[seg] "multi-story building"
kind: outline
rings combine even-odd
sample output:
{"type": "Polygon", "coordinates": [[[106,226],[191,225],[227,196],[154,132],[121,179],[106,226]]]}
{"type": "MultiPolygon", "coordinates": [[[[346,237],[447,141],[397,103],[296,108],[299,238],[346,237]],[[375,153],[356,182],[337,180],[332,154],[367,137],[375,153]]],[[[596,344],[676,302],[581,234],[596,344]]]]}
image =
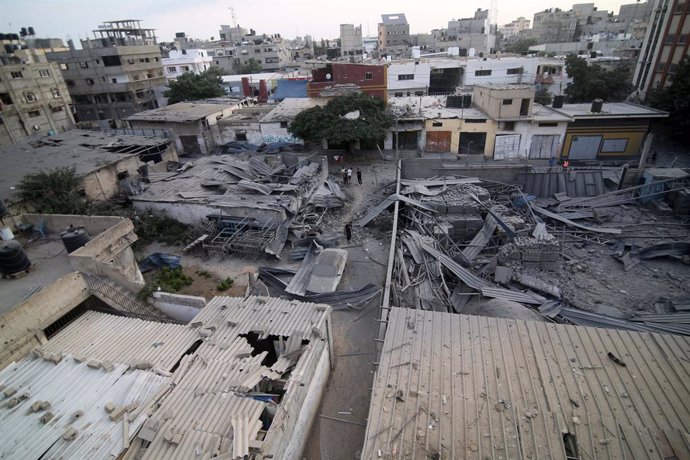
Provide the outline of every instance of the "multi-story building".
{"type": "Polygon", "coordinates": [[[213,65],[221,68],[224,72],[232,74],[237,72],[238,68],[237,51],[237,47],[221,43],[216,43],[214,48],[210,48],[206,50],[211,58],[212,64],[213,65]]]}
{"type": "Polygon", "coordinates": [[[81,41],[82,49],[47,53],[48,59],[59,64],[62,74],[73,100],[75,109],[75,119],[84,126],[121,126],[124,119],[135,113],[157,107],[156,90],[165,86],[166,82],[161,61],[161,55],[153,29],[142,29],[138,20],[108,21],[94,31],[95,39],[81,41]]]}
{"type": "Polygon", "coordinates": [[[240,66],[246,66],[252,59],[261,66],[261,72],[267,72],[276,71],[286,67],[292,60],[290,50],[285,40],[277,36],[269,36],[264,35],[251,37],[251,41],[245,41],[237,48],[236,59],[240,66]]]}
{"type": "Polygon", "coordinates": [[[504,25],[499,28],[500,33],[502,34],[504,38],[508,38],[518,34],[522,31],[530,28],[531,21],[523,17],[520,17],[515,20],[509,23],[504,25]]]}
{"type": "Polygon", "coordinates": [[[362,29],[361,25],[357,26],[350,24],[341,24],[340,27],[341,55],[345,57],[348,56],[361,56],[363,53],[363,48],[362,29]]]}
{"type": "Polygon", "coordinates": [[[31,49],[15,34],[0,34],[0,146],[10,145],[26,141],[29,137],[60,133],[71,129],[75,126],[71,110],[71,98],[57,64],[48,62],[43,49],[31,49]]]}
{"type": "Polygon", "coordinates": [[[388,65],[387,78],[387,88],[389,97],[424,96],[428,95],[430,83],[431,68],[430,64],[416,61],[412,63],[398,63],[397,61],[388,65]]]}
{"type": "Polygon", "coordinates": [[[164,74],[168,80],[173,80],[182,74],[190,72],[196,74],[206,71],[212,65],[213,59],[209,54],[207,50],[199,49],[184,49],[180,50],[170,50],[168,58],[161,58],[164,74]]]}
{"type": "Polygon", "coordinates": [[[402,54],[411,46],[409,29],[409,25],[404,14],[400,13],[396,14],[382,14],[382,22],[378,24],[378,48],[381,53],[393,55],[398,55],[402,54]]]}
{"type": "Polygon", "coordinates": [[[326,63],[321,67],[312,70],[312,79],[307,86],[307,97],[331,97],[360,92],[381,99],[385,102],[387,98],[387,66],[378,65],[343,63],[326,63]]]}
{"type": "Polygon", "coordinates": [[[645,40],[636,69],[633,83],[642,99],[652,89],[669,85],[680,61],[689,55],[690,48],[690,2],[683,0],[656,0],[645,40]]]}
{"type": "Polygon", "coordinates": [[[574,40],[577,26],[577,17],[573,11],[564,11],[557,8],[547,10],[534,14],[532,33],[539,43],[562,42],[569,42],[574,40]]]}
{"type": "Polygon", "coordinates": [[[221,25],[221,29],[219,31],[219,36],[221,41],[228,42],[232,44],[240,44],[249,33],[249,31],[245,28],[237,26],[221,25]]]}

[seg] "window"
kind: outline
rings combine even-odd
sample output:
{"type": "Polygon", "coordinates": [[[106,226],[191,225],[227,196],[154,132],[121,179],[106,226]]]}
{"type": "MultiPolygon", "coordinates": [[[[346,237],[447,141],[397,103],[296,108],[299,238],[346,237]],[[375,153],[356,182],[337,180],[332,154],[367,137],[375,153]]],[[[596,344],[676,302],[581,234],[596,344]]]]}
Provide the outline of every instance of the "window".
{"type": "Polygon", "coordinates": [[[275,57],[267,57],[269,58],[265,58],[265,63],[269,64],[272,63],[277,63],[279,62],[279,58],[275,57]]]}
{"type": "Polygon", "coordinates": [[[673,44],[675,41],[675,34],[668,34],[665,38],[664,44],[673,44]]]}
{"type": "Polygon", "coordinates": [[[55,113],[62,112],[64,110],[62,106],[52,106],[51,109],[52,112],[55,113]]]}
{"type": "Polygon", "coordinates": [[[402,74],[398,75],[398,80],[413,80],[414,78],[414,74],[402,74]]]}
{"type": "Polygon", "coordinates": [[[75,86],[75,82],[73,80],[67,79],[69,80],[65,80],[66,85],[69,87],[73,87],[75,86]]]}
{"type": "Polygon", "coordinates": [[[145,60],[146,63],[149,63],[150,62],[150,58],[146,57],[145,60]]]}
{"type": "Polygon", "coordinates": [[[486,119],[467,119],[466,118],[465,123],[476,124],[486,123],[486,119]]]}
{"type": "Polygon", "coordinates": [[[394,97],[403,97],[403,93],[401,92],[395,92],[394,95],[394,97]]]}
{"type": "Polygon", "coordinates": [[[518,68],[510,68],[506,70],[507,75],[517,75],[522,73],[522,68],[520,67],[518,68]]]}
{"type": "Polygon", "coordinates": [[[555,122],[541,122],[537,124],[540,127],[557,127],[559,123],[555,122]]]}
{"type": "Polygon", "coordinates": [[[58,88],[52,88],[51,91],[53,97],[55,98],[59,98],[61,96],[60,92],[58,88]]]}
{"type": "Polygon", "coordinates": [[[139,75],[133,75],[132,78],[133,81],[138,81],[140,79],[139,75]]]}
{"type": "Polygon", "coordinates": [[[121,61],[120,56],[116,55],[112,55],[110,56],[104,56],[102,57],[104,66],[108,67],[113,66],[119,66],[121,65],[121,61]]]}
{"type": "Polygon", "coordinates": [[[415,94],[415,96],[422,96],[424,95],[424,91],[417,91],[413,94],[415,94]]]}
{"type": "Polygon", "coordinates": [[[135,60],[133,59],[129,59],[127,60],[128,64],[135,64],[135,60]]]}
{"type": "Polygon", "coordinates": [[[37,101],[37,99],[34,93],[30,92],[25,92],[24,95],[27,102],[32,103],[37,101]]]}
{"type": "Polygon", "coordinates": [[[87,61],[83,61],[79,63],[81,69],[82,68],[88,68],[89,66],[87,61]]]}
{"type": "Polygon", "coordinates": [[[22,72],[18,71],[15,71],[11,72],[11,78],[14,79],[18,79],[23,78],[22,72]]]}
{"type": "Polygon", "coordinates": [[[686,44],[688,40],[688,34],[680,34],[678,40],[678,44],[686,44]]]}
{"type": "Polygon", "coordinates": [[[160,59],[157,57],[155,57],[154,60],[155,62],[159,62],[160,59]]]}
{"type": "Polygon", "coordinates": [[[239,131],[235,133],[236,142],[237,141],[248,141],[246,132],[242,131],[239,131]]]}
{"type": "Polygon", "coordinates": [[[112,77],[111,82],[115,84],[118,83],[117,78],[113,78],[112,77]]]}
{"type": "Polygon", "coordinates": [[[87,77],[86,82],[88,85],[92,86],[96,83],[95,82],[93,79],[89,78],[88,78],[87,77]]]}
{"type": "Polygon", "coordinates": [[[2,103],[4,105],[9,105],[13,104],[13,101],[9,93],[0,93],[0,103],[2,103]]]}
{"type": "Polygon", "coordinates": [[[66,63],[62,63],[59,65],[61,70],[67,70],[69,69],[69,65],[66,63]]]}
{"type": "Polygon", "coordinates": [[[513,101],[513,99],[503,99],[502,104],[503,105],[512,105],[513,101]]]}
{"type": "Polygon", "coordinates": [[[29,111],[28,113],[29,117],[33,118],[41,116],[39,111],[29,111]]]}
{"type": "Polygon", "coordinates": [[[433,122],[432,125],[434,127],[442,127],[443,125],[443,123],[441,122],[433,122]]]}
{"type": "Polygon", "coordinates": [[[607,139],[603,141],[601,149],[601,153],[623,153],[626,151],[628,143],[628,139],[607,139]]]}
{"type": "Polygon", "coordinates": [[[476,70],[475,72],[475,76],[490,76],[492,75],[492,71],[490,70],[476,70]]]}
{"type": "Polygon", "coordinates": [[[508,131],[514,131],[515,127],[515,122],[504,122],[503,125],[503,130],[508,131]]]}
{"type": "Polygon", "coordinates": [[[187,54],[187,50],[185,49],[183,49],[181,50],[183,55],[186,55],[187,54]]]}
{"type": "Polygon", "coordinates": [[[39,72],[39,76],[42,78],[50,77],[51,75],[50,70],[46,69],[40,69],[39,72]]]}
{"type": "Polygon", "coordinates": [[[373,72],[366,72],[365,75],[365,80],[373,80],[373,72]]]}
{"type": "Polygon", "coordinates": [[[175,73],[177,72],[177,68],[174,66],[169,66],[168,68],[167,66],[167,71],[171,73],[175,73]]]}
{"type": "Polygon", "coordinates": [[[187,72],[190,71],[190,67],[188,66],[180,66],[180,70],[183,72],[187,72]]]}
{"type": "Polygon", "coordinates": [[[283,128],[288,128],[288,122],[284,121],[283,121],[281,122],[280,123],[280,127],[283,128]]]}
{"type": "Polygon", "coordinates": [[[142,63],[146,62],[145,61],[145,60],[142,56],[140,59],[139,57],[139,62],[142,63]]]}

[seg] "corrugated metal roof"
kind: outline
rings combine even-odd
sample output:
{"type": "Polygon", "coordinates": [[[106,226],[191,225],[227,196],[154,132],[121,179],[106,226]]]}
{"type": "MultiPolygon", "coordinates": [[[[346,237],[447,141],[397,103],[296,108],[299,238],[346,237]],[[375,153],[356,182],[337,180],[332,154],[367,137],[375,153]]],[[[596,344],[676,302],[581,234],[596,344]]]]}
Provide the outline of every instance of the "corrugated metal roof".
{"type": "Polygon", "coordinates": [[[239,105],[238,101],[232,101],[226,105],[218,104],[208,104],[192,102],[180,102],[163,107],[140,112],[132,115],[127,118],[128,121],[153,121],[176,122],[184,123],[191,122],[195,122],[212,115],[217,114],[221,114],[225,110],[230,109],[239,105]]]}
{"type": "MultiPolygon", "coordinates": [[[[4,369],[0,374],[0,385],[18,391],[14,396],[27,395],[15,407],[4,405],[0,412],[0,457],[10,459],[66,458],[115,459],[124,449],[124,422],[120,419],[114,422],[104,408],[108,402],[118,407],[131,405],[132,410],[122,416],[128,418],[130,440],[147,418],[138,409],[148,405],[171,378],[140,370],[127,371],[128,366],[116,363],[109,372],[102,368],[90,368],[86,362],[80,363],[68,356],[57,363],[40,359],[27,358],[4,369]],[[48,409],[34,412],[31,408],[33,404],[47,401],[51,405],[48,409]],[[63,440],[63,435],[71,426],[77,430],[74,440],[63,440]],[[54,416],[46,424],[41,421],[48,411],[54,416]],[[81,416],[73,417],[80,410],[81,416]]],[[[2,402],[7,403],[10,398],[5,398],[2,402]]]]}
{"type": "Polygon", "coordinates": [[[690,430],[690,339],[684,337],[506,319],[468,316],[409,309],[391,308],[383,350],[375,380],[362,458],[565,458],[564,433],[570,433],[577,449],[576,458],[689,458],[690,452],[687,435],[690,430]]]}
{"type": "Polygon", "coordinates": [[[602,171],[572,171],[565,173],[561,171],[551,171],[547,172],[541,172],[519,173],[519,179],[523,185],[522,189],[524,193],[537,196],[537,197],[550,198],[557,193],[566,193],[568,197],[591,197],[600,195],[606,192],[602,171]]]}
{"type": "Polygon", "coordinates": [[[196,340],[200,339],[198,331],[184,325],[155,322],[88,311],[49,340],[39,351],[45,355],[65,353],[86,359],[94,359],[130,365],[136,365],[140,363],[149,363],[151,367],[159,367],[169,371],[196,340]]]}

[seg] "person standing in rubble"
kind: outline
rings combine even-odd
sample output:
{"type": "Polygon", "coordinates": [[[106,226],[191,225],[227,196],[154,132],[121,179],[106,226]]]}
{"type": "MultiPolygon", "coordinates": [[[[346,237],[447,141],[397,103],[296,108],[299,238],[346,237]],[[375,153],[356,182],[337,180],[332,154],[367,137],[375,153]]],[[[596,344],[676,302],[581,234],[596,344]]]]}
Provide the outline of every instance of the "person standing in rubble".
{"type": "Polygon", "coordinates": [[[358,167],[356,172],[357,176],[358,184],[361,185],[362,185],[362,172],[360,168],[358,167]]]}
{"type": "Polygon", "coordinates": [[[341,172],[343,180],[343,185],[347,186],[347,172],[345,168],[341,168],[341,172]]]}
{"type": "Polygon", "coordinates": [[[353,223],[349,222],[345,225],[345,233],[348,243],[351,241],[352,237],[352,224],[353,223]]]}
{"type": "Polygon", "coordinates": [[[352,180],[352,169],[350,166],[347,170],[347,181],[348,185],[350,185],[352,180]]]}

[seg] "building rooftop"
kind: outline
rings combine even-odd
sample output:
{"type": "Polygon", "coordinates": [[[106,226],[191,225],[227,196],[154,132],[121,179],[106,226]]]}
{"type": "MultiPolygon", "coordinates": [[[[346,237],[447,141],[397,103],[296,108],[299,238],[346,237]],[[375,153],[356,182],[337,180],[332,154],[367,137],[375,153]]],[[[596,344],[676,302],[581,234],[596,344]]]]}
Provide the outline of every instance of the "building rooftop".
{"type": "Polygon", "coordinates": [[[302,413],[301,408],[308,391],[319,392],[321,383],[312,383],[328,337],[329,306],[264,297],[233,298],[216,296],[188,325],[166,324],[88,311],[58,332],[29,356],[0,372],[0,381],[6,391],[14,391],[13,410],[4,412],[0,424],[3,439],[0,454],[20,458],[83,458],[102,459],[119,457],[126,452],[134,458],[248,458],[250,451],[264,453],[268,457],[281,453],[302,413]]]}
{"type": "Polygon", "coordinates": [[[362,458],[612,458],[637,457],[644,452],[646,458],[684,458],[690,456],[690,448],[683,438],[690,428],[690,337],[484,317],[478,317],[392,307],[379,366],[375,378],[362,458]]]}
{"type": "Polygon", "coordinates": [[[221,112],[225,109],[233,106],[224,107],[219,104],[213,104],[197,102],[182,102],[155,109],[144,111],[130,116],[125,120],[132,121],[159,121],[184,123],[195,122],[217,113],[221,112]]]}
{"type": "Polygon", "coordinates": [[[670,116],[667,112],[631,103],[622,102],[618,103],[604,103],[601,112],[597,113],[591,112],[592,103],[568,104],[564,104],[563,108],[554,109],[576,119],[593,118],[664,118],[670,116]]]}
{"type": "Polygon", "coordinates": [[[518,84],[482,84],[480,85],[475,85],[475,87],[480,88],[484,88],[488,90],[495,91],[507,91],[512,90],[510,91],[521,90],[527,90],[534,91],[534,85],[518,84]]]}
{"type": "Polygon", "coordinates": [[[574,120],[572,117],[557,110],[550,107],[535,103],[533,104],[531,120],[540,121],[567,122],[574,120]]]}
{"type": "Polygon", "coordinates": [[[328,99],[322,98],[287,98],[281,102],[270,112],[262,118],[261,122],[264,123],[290,122],[302,111],[313,107],[325,105],[328,101],[328,99]]]}
{"type": "Polygon", "coordinates": [[[401,25],[408,24],[404,13],[397,13],[395,14],[381,14],[382,22],[385,25],[401,25]]]}
{"type": "Polygon", "coordinates": [[[132,136],[82,130],[72,130],[56,135],[42,138],[23,144],[17,144],[0,148],[0,156],[2,160],[2,167],[0,173],[0,199],[11,201],[14,189],[24,176],[31,173],[65,167],[74,168],[78,175],[84,175],[137,154],[144,153],[149,149],[156,150],[160,147],[170,145],[171,140],[154,137],[132,136]]]}
{"type": "Polygon", "coordinates": [[[217,123],[224,125],[241,124],[245,124],[249,122],[257,122],[268,113],[272,111],[275,107],[275,105],[257,105],[238,109],[230,115],[223,118],[217,123]]]}
{"type": "Polygon", "coordinates": [[[248,78],[250,83],[257,83],[261,80],[270,81],[274,80],[278,80],[286,78],[290,78],[296,76],[296,72],[287,73],[271,72],[266,72],[262,73],[248,74],[226,75],[222,76],[222,80],[224,84],[235,83],[241,83],[242,78],[248,78]]]}
{"type": "Polygon", "coordinates": [[[446,107],[447,96],[425,96],[417,97],[411,96],[409,97],[397,97],[389,99],[389,107],[392,112],[401,119],[443,119],[451,118],[474,119],[489,119],[489,116],[477,108],[450,108],[446,107]]]}

